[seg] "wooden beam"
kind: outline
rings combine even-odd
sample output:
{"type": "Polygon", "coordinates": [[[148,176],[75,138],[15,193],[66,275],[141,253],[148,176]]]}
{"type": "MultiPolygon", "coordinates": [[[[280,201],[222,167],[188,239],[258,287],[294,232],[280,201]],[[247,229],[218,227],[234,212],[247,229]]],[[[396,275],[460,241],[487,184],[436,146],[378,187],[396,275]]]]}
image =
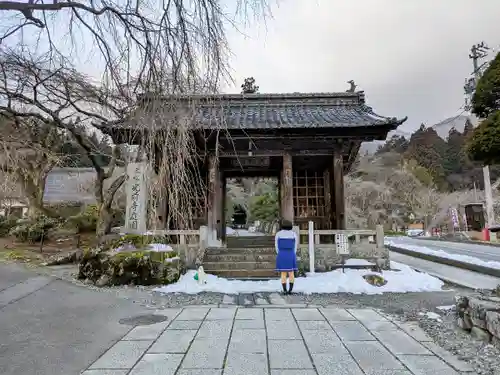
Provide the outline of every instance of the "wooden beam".
{"type": "Polygon", "coordinates": [[[281,182],[281,213],[282,219],[287,220],[293,222],[294,217],[293,194],[293,180],[292,157],[290,154],[285,154],[283,157],[283,166],[281,182]]]}
{"type": "Polygon", "coordinates": [[[207,225],[210,232],[216,228],[217,212],[219,208],[217,202],[218,178],[219,178],[218,167],[219,162],[217,156],[213,154],[210,154],[208,160],[208,197],[207,201],[208,205],[207,210],[207,225]]]}
{"type": "Polygon", "coordinates": [[[226,204],[227,184],[227,180],[225,175],[221,173],[222,181],[222,200],[221,205],[222,203],[221,222],[222,227],[221,230],[221,239],[223,243],[225,243],[227,234],[226,231],[227,226],[226,223],[227,219],[226,216],[226,204]]]}
{"type": "Polygon", "coordinates": [[[323,227],[319,229],[331,229],[332,223],[332,198],[330,184],[331,186],[331,174],[329,168],[323,172],[324,184],[325,209],[325,222],[323,223],[323,227]]]}
{"type": "Polygon", "coordinates": [[[335,150],[333,160],[333,187],[334,195],[333,200],[335,203],[334,207],[335,209],[335,225],[334,229],[345,229],[346,227],[345,209],[344,188],[343,158],[341,153],[335,150]]]}

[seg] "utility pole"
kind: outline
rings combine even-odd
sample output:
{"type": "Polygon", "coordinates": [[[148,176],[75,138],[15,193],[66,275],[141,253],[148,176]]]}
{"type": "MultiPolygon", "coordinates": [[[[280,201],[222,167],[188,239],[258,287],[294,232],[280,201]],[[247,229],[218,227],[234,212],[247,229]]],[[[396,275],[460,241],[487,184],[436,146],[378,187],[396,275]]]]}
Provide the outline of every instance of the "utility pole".
{"type": "MultiPolygon", "coordinates": [[[[470,79],[465,88],[467,94],[472,94],[474,91],[481,76],[481,69],[483,65],[479,66],[479,59],[486,57],[489,49],[483,42],[472,46],[469,57],[473,62],[474,72],[473,70],[474,78],[472,85],[470,79]]],[[[484,186],[485,198],[487,225],[488,228],[495,224],[492,193],[489,165],[483,167],[484,186]]]]}

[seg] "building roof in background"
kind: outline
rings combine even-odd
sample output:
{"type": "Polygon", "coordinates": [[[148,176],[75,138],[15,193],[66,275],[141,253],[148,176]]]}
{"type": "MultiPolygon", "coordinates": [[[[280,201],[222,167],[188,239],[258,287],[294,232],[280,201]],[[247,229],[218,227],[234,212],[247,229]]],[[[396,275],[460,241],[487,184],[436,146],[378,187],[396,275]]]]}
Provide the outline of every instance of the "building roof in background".
{"type": "MultiPolygon", "coordinates": [[[[94,168],[54,168],[49,174],[46,181],[44,196],[44,202],[50,204],[67,203],[71,202],[89,204],[95,203],[96,201],[93,191],[94,181],[96,174],[94,168]]],[[[115,177],[124,172],[124,168],[117,168],[115,171],[115,177]]]]}

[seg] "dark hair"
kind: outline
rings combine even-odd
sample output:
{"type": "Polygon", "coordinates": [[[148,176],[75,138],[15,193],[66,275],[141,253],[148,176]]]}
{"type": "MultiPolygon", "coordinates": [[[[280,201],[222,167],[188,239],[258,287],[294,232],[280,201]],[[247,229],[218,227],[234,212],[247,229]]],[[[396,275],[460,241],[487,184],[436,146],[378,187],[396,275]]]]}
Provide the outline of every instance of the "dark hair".
{"type": "Polygon", "coordinates": [[[281,225],[281,229],[284,230],[291,230],[293,229],[293,225],[291,221],[287,220],[282,220],[281,225]]]}

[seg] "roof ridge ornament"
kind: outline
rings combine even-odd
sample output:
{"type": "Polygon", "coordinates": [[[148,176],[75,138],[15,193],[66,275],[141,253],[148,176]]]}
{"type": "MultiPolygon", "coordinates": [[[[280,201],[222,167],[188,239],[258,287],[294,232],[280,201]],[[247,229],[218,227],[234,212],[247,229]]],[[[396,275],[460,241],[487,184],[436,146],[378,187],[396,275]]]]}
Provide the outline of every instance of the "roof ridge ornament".
{"type": "Polygon", "coordinates": [[[355,80],[350,80],[346,82],[349,84],[350,84],[350,88],[347,90],[346,91],[346,92],[353,93],[355,92],[357,86],[354,81],[355,80]]]}
{"type": "Polygon", "coordinates": [[[249,77],[244,79],[244,83],[241,85],[242,93],[243,94],[254,94],[258,93],[259,88],[260,87],[255,85],[255,81],[254,77],[249,77]]]}

